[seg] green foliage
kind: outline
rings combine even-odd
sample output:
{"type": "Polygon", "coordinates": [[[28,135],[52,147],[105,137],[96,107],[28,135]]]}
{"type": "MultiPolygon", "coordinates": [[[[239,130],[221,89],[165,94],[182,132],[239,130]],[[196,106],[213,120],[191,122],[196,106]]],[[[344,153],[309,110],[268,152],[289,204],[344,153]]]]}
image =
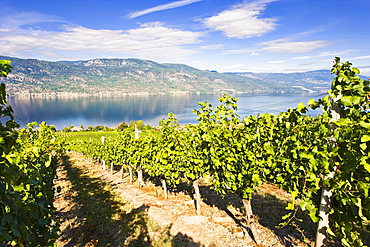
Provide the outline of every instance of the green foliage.
{"type": "Polygon", "coordinates": [[[118,131],[122,131],[127,128],[128,128],[128,125],[124,122],[123,122],[119,124],[116,129],[118,131]]]}
{"type": "Polygon", "coordinates": [[[0,77],[7,77],[7,76],[11,71],[12,66],[10,65],[11,61],[5,60],[0,60],[0,77]]]}
{"type": "MultiPolygon", "coordinates": [[[[369,154],[369,128],[370,124],[369,101],[369,81],[363,81],[357,75],[359,70],[351,67],[350,62],[340,63],[340,58],[335,58],[332,73],[336,75],[332,84],[332,89],[327,97],[316,101],[312,100],[308,103],[313,109],[322,105],[324,110],[323,115],[315,118],[302,117],[296,112],[295,121],[283,121],[284,125],[280,126],[279,136],[275,138],[276,148],[279,152],[274,162],[274,171],[270,179],[292,193],[296,198],[301,200],[300,207],[308,211],[309,215],[314,222],[318,222],[319,196],[323,187],[329,188],[333,194],[332,209],[329,216],[330,226],[328,233],[336,237],[340,236],[342,244],[346,246],[363,246],[361,234],[365,231],[369,232],[370,205],[369,192],[370,185],[369,154]],[[333,113],[332,109],[340,113],[340,118],[336,121],[331,120],[333,113]]],[[[291,118],[291,114],[283,112],[280,116],[286,115],[291,118]]]]}
{"type": "Polygon", "coordinates": [[[61,146],[55,141],[53,129],[44,123],[42,123],[38,132],[32,131],[33,124],[29,124],[29,128],[21,130],[12,151],[6,155],[6,159],[7,163],[2,174],[6,184],[6,192],[3,196],[1,205],[4,210],[1,215],[3,219],[1,226],[4,230],[1,235],[1,242],[6,243],[13,242],[27,246],[38,246],[52,243],[57,237],[58,225],[52,220],[55,209],[53,206],[54,194],[54,187],[53,181],[56,175],[57,158],[61,151],[61,146]]]}
{"type": "MultiPolygon", "coordinates": [[[[201,177],[209,177],[216,192],[222,195],[232,192],[246,199],[251,199],[255,190],[264,182],[274,183],[291,193],[296,202],[290,203],[287,209],[294,210],[296,203],[307,212],[313,222],[319,222],[320,196],[323,188],[329,188],[333,194],[332,206],[329,217],[330,223],[327,232],[333,237],[339,237],[343,246],[363,246],[361,233],[370,231],[370,199],[369,195],[370,183],[370,114],[369,110],[370,94],[370,83],[357,77],[359,70],[351,67],[350,62],[340,63],[340,59],[336,57],[332,72],[336,75],[329,96],[317,101],[311,99],[307,106],[301,102],[295,109],[290,109],[277,115],[264,114],[246,117],[242,121],[237,114],[237,99],[225,95],[219,99],[219,105],[215,108],[207,102],[200,103],[200,109],[192,111],[197,115],[198,124],[179,128],[174,114],[170,114],[160,122],[160,132],[156,135],[143,135],[138,139],[134,138],[133,131],[129,128],[120,135],[103,143],[96,141],[75,144],[75,148],[92,157],[112,161],[137,170],[146,170],[149,175],[160,177],[173,185],[183,182],[194,181],[201,177]],[[322,115],[314,117],[304,115],[309,108],[315,109],[321,106],[324,110],[322,115]],[[341,115],[340,119],[332,120],[332,110],[336,110],[341,115]]],[[[283,217],[287,224],[294,213],[283,217]]]]}
{"type": "Polygon", "coordinates": [[[139,130],[143,130],[143,129],[145,125],[143,120],[139,120],[137,121],[131,121],[129,125],[129,129],[130,127],[133,131],[135,128],[135,127],[139,130]]]}
{"type": "Polygon", "coordinates": [[[360,73],[357,68],[351,68],[352,64],[348,62],[340,63],[340,59],[336,57],[332,72],[337,75],[333,83],[333,89],[330,95],[331,102],[339,98],[341,120],[332,123],[336,125],[334,135],[337,145],[332,152],[337,158],[335,174],[332,180],[327,181],[333,190],[334,198],[334,209],[330,216],[330,218],[333,223],[333,233],[343,236],[342,240],[342,244],[346,246],[362,246],[359,229],[370,231],[370,199],[369,195],[370,183],[370,171],[369,167],[370,161],[370,145],[369,138],[370,114],[369,110],[370,98],[370,82],[361,80],[356,74],[360,73]]]}
{"type": "Polygon", "coordinates": [[[72,128],[74,128],[74,125],[70,125],[69,127],[65,127],[61,130],[64,132],[71,132],[72,128]]]}
{"type": "Polygon", "coordinates": [[[180,125],[180,124],[176,118],[175,117],[174,119],[175,115],[176,114],[170,113],[168,115],[169,118],[167,119],[163,118],[163,119],[159,121],[159,126],[168,126],[179,127],[180,125]]]}
{"type": "Polygon", "coordinates": [[[250,133],[246,131],[246,124],[242,125],[238,115],[236,113],[237,107],[236,103],[237,99],[225,95],[219,99],[220,104],[215,110],[208,102],[200,103],[201,107],[199,111],[193,111],[197,114],[199,123],[196,127],[195,132],[200,142],[198,146],[201,148],[197,155],[201,157],[207,162],[203,162],[208,172],[213,179],[213,184],[215,191],[223,195],[230,192],[235,193],[244,198],[250,198],[253,192],[261,182],[259,174],[256,170],[258,169],[257,162],[253,157],[250,148],[251,143],[248,139],[250,133]]]}
{"type": "MultiPolygon", "coordinates": [[[[53,206],[54,193],[53,180],[56,174],[57,158],[62,150],[59,143],[55,142],[53,126],[47,126],[44,122],[40,126],[40,130],[36,133],[32,129],[38,123],[30,123],[27,129],[21,129],[18,134],[14,129],[20,126],[14,122],[11,106],[5,106],[6,102],[5,97],[5,85],[1,83],[0,92],[0,97],[1,107],[0,116],[8,118],[5,124],[0,123],[0,233],[0,246],[51,246],[57,237],[58,224],[52,220],[55,210],[53,206]]],[[[11,66],[9,61],[0,61],[0,76],[6,76],[10,71],[11,66]]]]}

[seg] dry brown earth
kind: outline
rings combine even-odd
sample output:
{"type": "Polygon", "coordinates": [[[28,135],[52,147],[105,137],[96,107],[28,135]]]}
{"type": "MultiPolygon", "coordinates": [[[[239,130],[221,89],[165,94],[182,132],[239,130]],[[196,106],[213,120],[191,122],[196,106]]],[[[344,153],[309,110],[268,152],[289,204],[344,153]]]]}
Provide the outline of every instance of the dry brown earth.
{"type": "MultiPolygon", "coordinates": [[[[56,217],[61,223],[61,236],[58,240],[58,246],[104,246],[99,243],[99,238],[104,236],[104,229],[95,237],[95,231],[90,229],[98,226],[83,224],[88,221],[83,212],[85,206],[77,200],[79,188],[69,180],[72,173],[80,173],[81,178],[90,179],[94,183],[102,181],[117,195],[129,203],[121,205],[121,209],[126,211],[135,210],[158,226],[154,231],[152,227],[146,227],[147,235],[143,240],[147,245],[135,245],[132,236],[120,235],[123,224],[131,225],[133,220],[120,223],[113,229],[107,229],[112,235],[113,242],[108,246],[162,246],[155,243],[159,236],[168,233],[171,243],[163,246],[192,246],[219,247],[257,246],[249,235],[248,230],[244,223],[240,199],[232,194],[223,199],[212,192],[207,186],[201,186],[201,193],[203,198],[202,211],[202,216],[196,216],[193,199],[185,192],[171,192],[167,201],[163,198],[161,189],[149,181],[142,189],[133,184],[128,183],[127,178],[122,180],[118,169],[111,174],[108,170],[103,170],[82,155],[72,152],[69,155],[68,165],[61,165],[58,173],[57,186],[61,186],[62,190],[55,196],[55,205],[57,209],[56,217]]],[[[262,240],[261,246],[313,246],[312,237],[313,224],[307,223],[292,222],[292,225],[281,229],[274,228],[281,220],[281,216],[285,214],[284,209],[290,195],[272,185],[264,185],[254,197],[253,206],[258,222],[257,226],[262,240]]],[[[116,219],[112,225],[126,217],[122,215],[116,219]]],[[[142,224],[148,224],[148,221],[142,221],[142,224]]],[[[97,201],[91,201],[92,206],[97,201]]],[[[100,206],[96,206],[98,213],[100,206]]]]}

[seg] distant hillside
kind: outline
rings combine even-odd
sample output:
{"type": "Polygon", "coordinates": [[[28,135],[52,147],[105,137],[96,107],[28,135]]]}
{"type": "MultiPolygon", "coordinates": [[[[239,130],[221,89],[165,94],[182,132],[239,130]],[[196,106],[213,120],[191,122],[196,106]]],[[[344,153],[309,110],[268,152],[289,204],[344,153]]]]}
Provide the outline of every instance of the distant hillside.
{"type": "MultiPolygon", "coordinates": [[[[299,90],[303,90],[309,92],[326,92],[330,89],[332,80],[336,76],[332,74],[330,70],[318,70],[314,71],[303,72],[293,73],[257,73],[247,72],[227,73],[230,74],[237,75],[249,78],[263,81],[267,81],[272,84],[278,86],[282,87],[286,86],[288,87],[290,86],[299,90]]],[[[362,80],[368,80],[368,77],[359,75],[362,80]]]]}
{"type": "Polygon", "coordinates": [[[232,74],[242,76],[248,78],[260,80],[264,81],[268,81],[274,85],[285,86],[289,85],[297,89],[304,90],[308,92],[325,92],[329,90],[331,85],[332,79],[333,81],[334,75],[332,75],[330,70],[316,70],[318,71],[313,71],[294,73],[254,73],[250,72],[236,73],[229,73],[232,74]]]}
{"type": "Polygon", "coordinates": [[[189,93],[217,93],[221,92],[232,93],[238,93],[281,92],[288,93],[313,91],[317,92],[328,91],[332,77],[329,71],[316,71],[304,73],[284,74],[231,73],[219,73],[196,69],[183,64],[162,64],[147,60],[133,59],[97,59],[73,62],[69,61],[56,62],[0,56],[0,60],[12,60],[13,71],[6,80],[7,92],[11,94],[38,94],[42,93],[71,94],[98,94],[111,95],[189,93]]]}

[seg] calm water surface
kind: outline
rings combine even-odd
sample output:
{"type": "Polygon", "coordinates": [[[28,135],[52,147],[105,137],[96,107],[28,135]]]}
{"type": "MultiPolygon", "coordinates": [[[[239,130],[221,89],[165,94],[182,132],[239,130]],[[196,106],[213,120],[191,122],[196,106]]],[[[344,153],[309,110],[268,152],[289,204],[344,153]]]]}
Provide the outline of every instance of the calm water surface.
{"type": "MultiPolygon", "coordinates": [[[[9,98],[8,102],[13,108],[16,121],[23,126],[30,122],[35,121],[39,123],[46,120],[47,124],[53,125],[59,130],[71,125],[78,126],[82,125],[86,128],[88,126],[104,125],[112,128],[122,122],[128,123],[131,121],[142,120],[147,124],[154,126],[163,118],[166,118],[168,113],[175,113],[177,118],[181,124],[196,123],[196,115],[192,113],[192,109],[200,109],[198,103],[206,101],[212,104],[214,107],[218,105],[218,98],[222,95],[157,95],[155,96],[143,96],[105,97],[81,97],[77,98],[39,97],[22,98],[14,97],[9,98]]],[[[310,98],[320,98],[314,95],[295,95],[273,94],[262,95],[250,94],[243,94],[233,96],[238,98],[238,114],[242,117],[267,112],[277,114],[290,108],[295,108],[299,102],[306,103],[310,98]]]]}

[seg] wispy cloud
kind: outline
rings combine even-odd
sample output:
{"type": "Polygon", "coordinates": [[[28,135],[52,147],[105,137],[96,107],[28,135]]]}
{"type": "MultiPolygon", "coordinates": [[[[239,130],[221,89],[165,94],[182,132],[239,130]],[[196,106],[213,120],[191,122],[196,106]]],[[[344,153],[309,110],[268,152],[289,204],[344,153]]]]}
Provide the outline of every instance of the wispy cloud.
{"type": "Polygon", "coordinates": [[[176,8],[180,7],[194,3],[199,2],[204,0],[179,0],[181,1],[176,1],[161,5],[150,8],[144,10],[131,13],[128,15],[126,16],[131,19],[141,16],[151,13],[164,10],[176,8]]]}
{"type": "Polygon", "coordinates": [[[10,15],[5,15],[1,17],[0,18],[0,28],[9,29],[17,29],[23,26],[28,26],[40,23],[58,22],[67,23],[58,17],[50,15],[47,15],[35,12],[23,12],[21,13],[14,13],[10,15]]]}
{"type": "MultiPolygon", "coordinates": [[[[326,41],[322,40],[312,41],[290,41],[290,38],[286,38],[282,39],[275,40],[259,43],[257,45],[263,48],[249,49],[227,50],[222,53],[226,55],[231,54],[242,54],[251,53],[251,56],[259,55],[260,52],[283,53],[307,53],[315,50],[320,48],[328,46],[330,43],[326,41]]],[[[292,58],[295,59],[301,59],[310,58],[316,56],[303,56],[299,57],[292,58]]],[[[328,56],[329,54],[323,51],[323,56],[328,56]]]]}
{"type": "Polygon", "coordinates": [[[245,49],[239,49],[237,50],[227,50],[223,52],[224,55],[235,54],[242,54],[251,53],[251,56],[255,56],[260,54],[256,53],[257,50],[245,49]]]}
{"type": "Polygon", "coordinates": [[[291,41],[277,40],[273,40],[275,41],[270,41],[261,43],[258,45],[266,46],[260,50],[265,51],[266,51],[274,53],[305,53],[313,51],[320,48],[325,47],[329,45],[329,42],[323,40],[311,41],[291,41]]]}
{"type": "Polygon", "coordinates": [[[348,60],[355,60],[366,59],[370,59],[370,55],[365,55],[367,56],[361,56],[349,58],[348,60]]]}
{"type": "Polygon", "coordinates": [[[307,59],[323,57],[332,57],[341,55],[346,54],[354,50],[345,50],[341,51],[328,51],[320,53],[316,55],[309,56],[305,56],[295,57],[291,59],[298,59],[296,60],[303,59],[307,59]]]}
{"type": "Polygon", "coordinates": [[[322,32],[325,30],[323,29],[314,29],[312,30],[311,30],[299,33],[298,35],[303,36],[310,35],[322,32]]]}
{"type": "Polygon", "coordinates": [[[262,36],[262,35],[274,30],[276,26],[277,18],[260,18],[261,14],[266,8],[266,4],[277,0],[261,0],[259,1],[250,2],[246,2],[233,6],[231,9],[221,12],[217,15],[203,20],[204,25],[211,29],[224,32],[225,35],[229,38],[235,38],[242,39],[262,36]]]}
{"type": "Polygon", "coordinates": [[[219,44],[215,45],[211,45],[203,46],[199,47],[202,49],[209,50],[214,50],[222,48],[224,45],[222,44],[219,44]]]}
{"type": "Polygon", "coordinates": [[[312,65],[318,63],[316,62],[304,62],[300,63],[297,65],[302,66],[307,66],[312,65]]]}
{"type": "Polygon", "coordinates": [[[26,29],[7,32],[2,32],[0,36],[0,44],[1,50],[12,56],[23,56],[32,52],[32,57],[42,57],[58,59],[65,58],[60,54],[69,54],[73,57],[83,55],[93,57],[93,54],[101,53],[112,54],[112,56],[136,56],[154,59],[175,59],[190,55],[197,51],[185,47],[187,45],[197,43],[204,33],[179,30],[166,27],[161,23],[148,23],[141,25],[138,29],[121,30],[91,29],[80,26],[64,26],[64,30],[49,32],[40,30],[26,29]]]}
{"type": "Polygon", "coordinates": [[[284,60],[279,60],[275,61],[270,61],[266,63],[272,64],[283,63],[287,61],[284,60]]]}

